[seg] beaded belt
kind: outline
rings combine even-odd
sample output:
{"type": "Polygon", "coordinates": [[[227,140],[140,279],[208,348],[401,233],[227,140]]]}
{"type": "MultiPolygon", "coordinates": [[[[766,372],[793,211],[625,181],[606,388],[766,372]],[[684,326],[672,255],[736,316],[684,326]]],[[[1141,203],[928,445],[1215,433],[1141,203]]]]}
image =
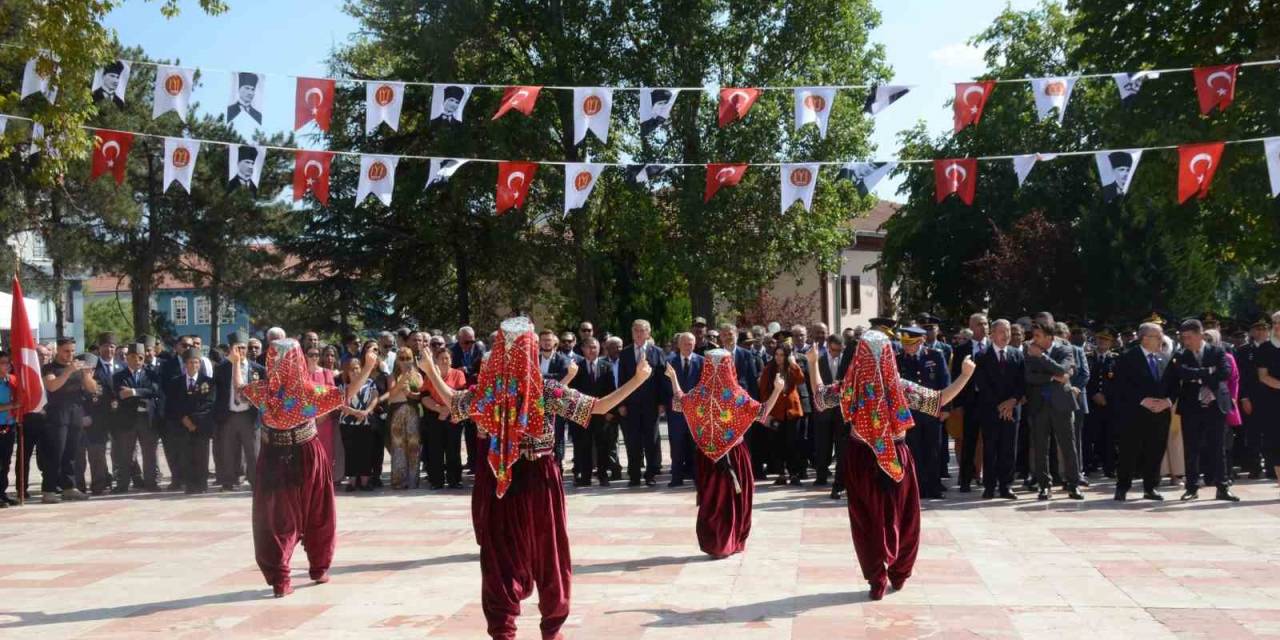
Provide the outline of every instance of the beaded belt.
{"type": "Polygon", "coordinates": [[[305,443],[316,437],[317,433],[316,427],[313,422],[308,424],[288,430],[264,429],[265,438],[268,444],[276,446],[291,446],[305,443]]]}

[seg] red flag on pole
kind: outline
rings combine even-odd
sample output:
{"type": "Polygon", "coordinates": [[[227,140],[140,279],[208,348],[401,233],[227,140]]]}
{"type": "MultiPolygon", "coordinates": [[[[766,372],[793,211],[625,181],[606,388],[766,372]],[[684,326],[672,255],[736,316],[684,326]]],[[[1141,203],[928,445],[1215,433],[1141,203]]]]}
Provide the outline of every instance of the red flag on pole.
{"type": "Polygon", "coordinates": [[[95,180],[103,174],[108,173],[112,174],[119,186],[124,180],[127,159],[133,139],[133,135],[129,133],[109,130],[97,130],[94,134],[94,147],[91,159],[91,180],[95,180]]]}
{"type": "Polygon", "coordinates": [[[12,282],[12,309],[10,343],[10,350],[16,382],[14,393],[14,401],[20,408],[14,413],[19,418],[25,414],[39,411],[45,407],[47,400],[41,372],[41,367],[36,347],[35,337],[30,327],[21,286],[16,274],[12,282]]]}
{"type": "Polygon", "coordinates": [[[1189,144],[1179,146],[1178,201],[1184,203],[1193,196],[1203,199],[1207,196],[1208,189],[1216,171],[1224,148],[1224,142],[1189,144]]]}
{"type": "Polygon", "coordinates": [[[1195,82],[1201,113],[1208,116],[1215,108],[1220,112],[1226,109],[1233,102],[1237,74],[1238,64],[1203,67],[1197,67],[1193,69],[1193,77],[1195,82]]]}
{"type": "Polygon", "coordinates": [[[747,164],[718,163],[711,163],[706,165],[706,183],[704,191],[704,203],[709,202],[722,186],[736,186],[744,176],[748,166],[747,164]]]}
{"type": "Polygon", "coordinates": [[[760,94],[760,90],[755,88],[721,88],[718,112],[718,126],[722,128],[737,120],[743,119],[754,104],[760,94]]]}
{"type": "Polygon", "coordinates": [[[298,77],[296,85],[295,110],[295,130],[301,129],[309,122],[314,120],[321,131],[329,131],[330,127],[336,80],[298,77]]]}
{"type": "Polygon", "coordinates": [[[530,162],[501,162],[499,166],[496,197],[497,205],[497,213],[502,214],[511,207],[522,207],[538,165],[530,162]]]}
{"type": "Polygon", "coordinates": [[[967,205],[972,205],[975,192],[977,176],[977,168],[976,159],[969,158],[965,159],[934,160],[936,196],[936,200],[940,203],[949,195],[954,193],[967,205]]]}
{"type": "Polygon", "coordinates": [[[958,132],[971,125],[977,125],[980,121],[987,100],[996,85],[995,81],[981,81],[983,82],[955,83],[955,98],[953,103],[954,117],[954,131],[958,132]]]}
{"type": "Polygon", "coordinates": [[[300,151],[295,152],[295,168],[293,184],[293,198],[295,202],[301,200],[309,190],[322,206],[327,206],[329,193],[330,166],[333,154],[326,151],[300,151]]]}

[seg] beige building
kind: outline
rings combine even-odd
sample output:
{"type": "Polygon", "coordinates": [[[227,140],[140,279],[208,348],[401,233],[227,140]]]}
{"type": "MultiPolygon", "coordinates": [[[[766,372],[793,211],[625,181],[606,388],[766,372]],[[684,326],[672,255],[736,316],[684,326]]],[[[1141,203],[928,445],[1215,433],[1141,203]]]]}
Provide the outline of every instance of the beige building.
{"type": "Polygon", "coordinates": [[[776,299],[783,300],[790,298],[805,299],[815,298],[815,311],[811,321],[824,321],[834,332],[846,327],[869,326],[869,319],[888,313],[891,294],[888,285],[880,276],[880,270],[872,266],[879,260],[885,237],[882,228],[885,222],[897,212],[898,204],[880,200],[868,214],[851,221],[855,237],[851,245],[842,250],[839,274],[819,273],[815,262],[810,262],[797,270],[784,273],[774,280],[768,292],[776,299]]]}

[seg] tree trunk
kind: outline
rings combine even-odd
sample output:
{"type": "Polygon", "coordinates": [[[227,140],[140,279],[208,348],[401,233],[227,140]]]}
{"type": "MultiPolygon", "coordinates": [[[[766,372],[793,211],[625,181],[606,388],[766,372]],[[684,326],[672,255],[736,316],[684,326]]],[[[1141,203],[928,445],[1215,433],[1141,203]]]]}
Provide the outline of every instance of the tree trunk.
{"type": "MultiPolygon", "coordinates": [[[[130,292],[132,303],[132,312],[135,337],[149,335],[151,330],[150,321],[150,299],[153,289],[150,279],[139,279],[131,276],[130,283],[130,292]]],[[[132,342],[132,336],[126,339],[132,342]]]]}
{"type": "Polygon", "coordinates": [[[707,319],[709,326],[715,326],[714,292],[709,283],[691,279],[688,288],[688,292],[694,317],[701,316],[707,319]]]}
{"type": "Polygon", "coordinates": [[[209,291],[210,315],[210,333],[209,346],[211,350],[219,344],[219,331],[220,327],[219,322],[219,305],[222,294],[221,288],[215,279],[211,284],[209,291]]]}
{"type": "Polygon", "coordinates": [[[471,280],[468,257],[465,248],[460,244],[456,244],[454,252],[455,269],[457,281],[456,294],[459,326],[465,326],[471,324],[470,313],[470,296],[471,280]]]}
{"type": "Polygon", "coordinates": [[[66,336],[65,327],[65,286],[62,262],[55,254],[51,261],[52,290],[53,294],[56,338],[60,339],[66,336]]]}

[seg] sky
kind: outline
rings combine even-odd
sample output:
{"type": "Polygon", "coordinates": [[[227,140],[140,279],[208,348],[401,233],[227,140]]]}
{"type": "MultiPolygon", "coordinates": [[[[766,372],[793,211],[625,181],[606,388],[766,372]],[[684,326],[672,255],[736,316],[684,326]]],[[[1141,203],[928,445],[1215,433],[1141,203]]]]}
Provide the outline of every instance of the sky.
{"type": "MultiPolygon", "coordinates": [[[[346,41],[359,25],[340,10],[340,0],[230,0],[231,11],[216,17],[206,16],[193,1],[183,2],[183,13],[172,21],[164,18],[155,2],[128,2],[108,16],[106,23],[125,45],[141,45],[151,56],[180,60],[184,66],[196,66],[204,72],[204,81],[192,95],[206,110],[219,110],[229,103],[230,73],[237,70],[268,73],[263,89],[266,102],[263,127],[268,132],[288,131],[292,126],[294,75],[323,76],[329,51],[346,41]]],[[[1008,5],[1020,10],[1034,7],[1039,0],[968,0],[960,11],[953,0],[876,0],[883,24],[872,33],[873,40],[885,45],[887,60],[895,71],[894,83],[917,85],[911,92],[878,116],[873,141],[878,148],[877,159],[896,158],[898,133],[923,119],[934,134],[950,130],[952,113],[944,104],[953,94],[952,82],[969,80],[983,70],[982,52],[965,44],[1008,5]]],[[[896,192],[900,181],[887,178],[875,191],[883,199],[902,200],[896,192]]],[[[236,128],[247,137],[252,131],[249,119],[240,117],[236,128]]]]}

